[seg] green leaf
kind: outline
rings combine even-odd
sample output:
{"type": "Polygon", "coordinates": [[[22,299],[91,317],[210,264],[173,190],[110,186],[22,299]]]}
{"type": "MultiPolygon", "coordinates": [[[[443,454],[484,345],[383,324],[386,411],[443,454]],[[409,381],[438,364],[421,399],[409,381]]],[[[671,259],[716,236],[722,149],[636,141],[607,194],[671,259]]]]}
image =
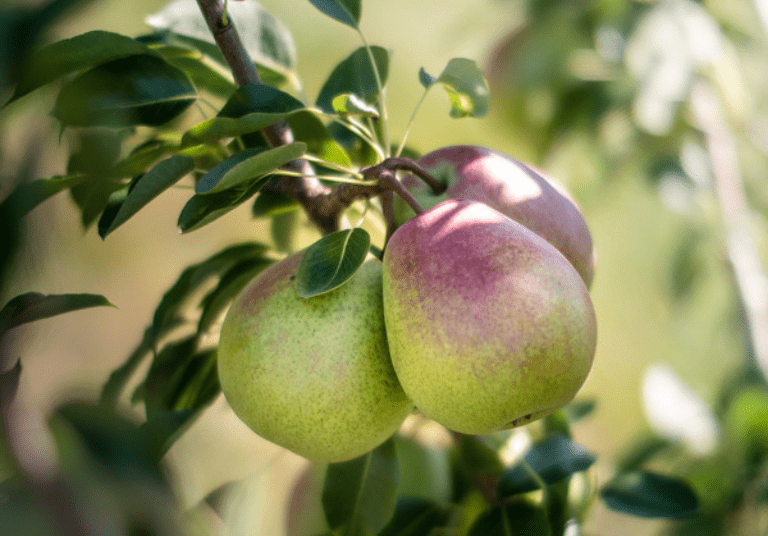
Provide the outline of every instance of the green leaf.
{"type": "Polygon", "coordinates": [[[395,442],[397,450],[400,479],[398,487],[398,496],[405,496],[418,497],[440,503],[446,503],[450,501],[452,494],[450,458],[446,449],[425,445],[418,441],[400,436],[395,436],[395,442]]]}
{"type": "MultiPolygon", "coordinates": [[[[287,80],[295,87],[299,86],[296,70],[296,50],[292,35],[287,26],[268,12],[258,2],[232,2],[227,5],[227,13],[232,19],[242,42],[250,58],[259,68],[261,74],[272,74],[271,78],[278,76],[281,80],[287,80]]],[[[212,57],[220,56],[209,29],[196,2],[188,0],[178,0],[169,4],[160,11],[147,17],[148,24],[172,42],[183,39],[184,43],[194,46],[212,57]],[[203,48],[200,44],[209,45],[203,48]]]]}
{"type": "Polygon", "coordinates": [[[291,113],[250,113],[238,118],[218,117],[207,120],[193,127],[183,135],[182,142],[183,146],[214,143],[224,138],[235,137],[261,130],[279,121],[287,118],[291,113]]]}
{"type": "Polygon", "coordinates": [[[191,425],[200,414],[200,410],[185,409],[176,411],[158,412],[140,426],[138,432],[142,437],[143,442],[147,444],[150,455],[157,464],[173,444],[191,425]]]}
{"type": "Polygon", "coordinates": [[[680,479],[646,471],[633,472],[621,474],[600,490],[601,498],[609,508],[617,511],[644,518],[681,518],[691,516],[698,511],[699,503],[697,497],[688,485],[680,479]]]}
{"type": "MultiPolygon", "coordinates": [[[[596,461],[596,457],[580,445],[559,434],[553,434],[545,440],[535,445],[524,459],[546,484],[553,484],[566,478],[574,473],[586,470],[596,461]]],[[[505,471],[499,481],[498,492],[500,497],[506,497],[539,489],[539,485],[528,473],[524,467],[517,466],[505,471]]]]}
{"type": "Polygon", "coordinates": [[[270,225],[270,235],[277,251],[288,253],[293,252],[296,239],[298,223],[299,219],[298,215],[298,211],[290,211],[273,216],[270,225]]]}
{"type": "Polygon", "coordinates": [[[333,98],[332,105],[335,112],[340,115],[352,115],[366,117],[378,117],[379,113],[377,108],[362,101],[360,98],[353,94],[341,94],[333,98]]]}
{"type": "MultiPolygon", "coordinates": [[[[333,138],[325,125],[316,114],[308,110],[300,110],[290,115],[287,120],[296,141],[301,141],[307,144],[307,152],[321,159],[347,168],[352,167],[351,159],[342,146],[333,138]]],[[[330,173],[336,170],[329,170],[330,173]]],[[[323,167],[317,164],[318,167],[323,167]]]]}
{"type": "Polygon", "coordinates": [[[502,474],[503,466],[496,451],[489,447],[480,436],[461,435],[457,446],[456,453],[460,463],[464,469],[474,474],[483,474],[497,476],[502,474]]]}
{"type": "Polygon", "coordinates": [[[450,116],[454,118],[471,117],[482,117],[487,114],[489,103],[489,86],[482,72],[473,60],[462,58],[453,58],[448,64],[436,81],[442,83],[451,100],[451,107],[450,116]]]}
{"type": "Polygon", "coordinates": [[[523,535],[548,536],[552,533],[546,510],[528,502],[519,501],[496,506],[479,517],[469,531],[468,536],[504,536],[523,535]]]}
{"type": "Polygon", "coordinates": [[[193,57],[178,56],[176,57],[165,57],[168,62],[188,75],[190,79],[198,90],[203,90],[218,98],[227,99],[236,91],[237,87],[231,79],[225,76],[219,70],[214,68],[201,59],[193,57]]]}
{"type": "Polygon", "coordinates": [[[186,74],[157,56],[151,55],[137,55],[111,61],[87,71],[64,85],[58,97],[53,114],[64,126],[94,126],[121,127],[141,125],[159,126],[178,116],[194,102],[197,96],[195,89],[186,74]]]}
{"type": "Polygon", "coordinates": [[[204,297],[200,304],[202,311],[197,330],[198,335],[205,333],[220,317],[232,301],[249,282],[260,272],[272,263],[270,259],[258,258],[241,261],[222,275],[219,284],[204,297]]]}
{"type": "MultiPolygon", "coordinates": [[[[348,94],[355,95],[364,102],[370,104],[375,104],[379,98],[379,91],[367,49],[362,46],[337,65],[321,89],[316,103],[317,107],[327,113],[334,113],[333,99],[339,95],[348,94]]],[[[381,47],[373,46],[371,51],[375,60],[382,84],[385,85],[388,77],[389,57],[387,50],[381,47]]]]}
{"type": "Polygon", "coordinates": [[[426,72],[426,70],[422,67],[419,71],[419,81],[423,87],[428,88],[432,86],[437,80],[437,78],[433,76],[426,72]]]}
{"type": "Polygon", "coordinates": [[[17,358],[15,365],[8,370],[0,373],[0,411],[5,412],[15,396],[18,389],[21,371],[21,362],[17,358]]]}
{"type": "Polygon", "coordinates": [[[344,527],[347,534],[376,535],[389,521],[395,512],[398,469],[394,441],[389,439],[371,452],[349,461],[328,465],[322,497],[323,506],[330,528],[336,530],[344,527]]]}
{"type": "Polygon", "coordinates": [[[228,158],[212,168],[196,183],[195,190],[197,194],[205,195],[217,193],[236,187],[250,187],[253,181],[260,179],[288,163],[304,155],[307,149],[306,145],[302,141],[265,150],[257,149],[247,149],[228,158]]]}
{"type": "Polygon", "coordinates": [[[356,228],[338,231],[325,236],[309,247],[304,254],[297,270],[295,283],[298,294],[302,297],[307,298],[330,291],[340,286],[350,279],[362,264],[367,256],[370,243],[370,236],[366,231],[360,228],[356,228]]]}
{"type": "Polygon", "coordinates": [[[11,102],[65,75],[130,56],[139,55],[155,55],[153,51],[144,45],[129,37],[106,31],[91,31],[77,36],[50,44],[31,54],[13,95],[11,102]]]}
{"type": "Polygon", "coordinates": [[[45,295],[35,292],[31,292],[16,296],[7,302],[0,312],[0,334],[19,325],[77,310],[99,306],[113,306],[104,296],[89,294],[73,294],[45,295]]]}
{"type": "Polygon", "coordinates": [[[86,180],[86,176],[77,174],[79,175],[62,176],[58,176],[21,183],[11,193],[0,205],[0,213],[19,218],[24,216],[41,203],[57,193],[63,190],[80,184],[86,180]]]}
{"type": "Polygon", "coordinates": [[[357,28],[359,24],[361,16],[361,0],[310,0],[310,2],[322,12],[332,18],[340,22],[353,28],[357,28]]]}
{"type": "Polygon", "coordinates": [[[120,204],[114,215],[110,212],[105,212],[98,225],[99,235],[104,238],[125,222],[156,197],[194,169],[194,161],[186,156],[176,155],[159,163],[145,174],[140,176],[120,204]]]}
{"type": "Polygon", "coordinates": [[[197,337],[193,335],[180,341],[166,344],[155,357],[143,385],[138,387],[145,393],[145,405],[148,419],[159,413],[170,411],[202,409],[214,400],[220,391],[217,374],[215,350],[197,351],[197,337]]]}
{"type": "Polygon", "coordinates": [[[394,516],[378,536],[423,536],[431,534],[434,529],[446,526],[449,520],[449,513],[445,508],[434,502],[426,499],[415,497],[400,497],[397,502],[394,516]]]}
{"type": "Polygon", "coordinates": [[[249,188],[238,187],[232,188],[218,193],[192,196],[182,209],[177,222],[181,232],[186,233],[199,229],[233,210],[256,194],[267,180],[255,181],[249,188]]]}
{"type": "Polygon", "coordinates": [[[230,98],[218,113],[218,117],[236,118],[253,113],[286,114],[306,108],[304,104],[291,95],[271,86],[264,84],[249,83],[240,87],[230,98]]]}
{"type": "Polygon", "coordinates": [[[256,218],[261,218],[270,217],[295,211],[301,208],[300,204],[292,198],[284,194],[264,191],[257,196],[252,207],[252,215],[256,218]]]}
{"type": "Polygon", "coordinates": [[[569,423],[574,423],[590,415],[594,411],[597,406],[597,400],[593,398],[576,399],[565,406],[561,411],[569,423]]]}

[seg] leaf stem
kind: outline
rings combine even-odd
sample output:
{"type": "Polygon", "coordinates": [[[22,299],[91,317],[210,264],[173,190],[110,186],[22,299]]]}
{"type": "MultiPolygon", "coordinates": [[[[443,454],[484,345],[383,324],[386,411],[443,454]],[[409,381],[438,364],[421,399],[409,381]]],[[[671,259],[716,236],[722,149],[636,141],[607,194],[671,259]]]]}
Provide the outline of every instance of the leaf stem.
{"type": "Polygon", "coordinates": [[[386,95],[376,61],[371,47],[359,27],[357,29],[367,52],[369,58],[379,94],[378,105],[380,117],[379,121],[382,131],[380,140],[383,146],[384,156],[387,157],[390,155],[390,145],[388,121],[388,116],[386,104],[386,95]]]}
{"type": "Polygon", "coordinates": [[[411,115],[401,142],[394,156],[399,157],[404,149],[410,130],[414,123],[416,115],[425,100],[431,86],[424,89],[424,91],[421,97],[417,103],[411,115]]]}

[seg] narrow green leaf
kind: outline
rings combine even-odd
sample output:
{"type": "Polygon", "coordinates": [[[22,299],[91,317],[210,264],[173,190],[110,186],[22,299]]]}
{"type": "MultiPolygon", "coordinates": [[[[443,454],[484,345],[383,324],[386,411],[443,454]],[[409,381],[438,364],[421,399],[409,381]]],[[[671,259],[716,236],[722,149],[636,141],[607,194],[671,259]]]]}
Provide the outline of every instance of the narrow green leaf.
{"type": "Polygon", "coordinates": [[[248,188],[235,187],[218,193],[192,196],[182,209],[177,222],[181,232],[186,233],[196,230],[214,221],[237,207],[255,195],[266,182],[266,180],[260,180],[255,182],[248,188]]]}
{"type": "Polygon", "coordinates": [[[548,519],[547,512],[541,507],[528,502],[519,501],[496,506],[479,517],[469,531],[468,536],[502,536],[525,535],[548,536],[553,533],[548,519]]]}
{"type": "Polygon", "coordinates": [[[340,22],[353,28],[357,28],[359,24],[361,16],[361,0],[310,0],[310,2],[322,12],[332,18],[340,22]]]}
{"type": "Polygon", "coordinates": [[[389,521],[395,512],[398,469],[394,441],[390,439],[367,454],[349,461],[328,465],[322,497],[323,506],[330,528],[334,530],[344,527],[348,534],[377,534],[389,521]]]}
{"type": "MultiPolygon", "coordinates": [[[[294,140],[306,143],[308,148],[308,152],[324,160],[348,168],[353,166],[350,157],[341,145],[334,140],[326,126],[316,114],[308,110],[300,110],[287,117],[287,121],[294,135],[294,140]]],[[[328,170],[332,173],[336,170],[328,170]]]]}
{"type": "MultiPolygon", "coordinates": [[[[524,459],[546,484],[553,484],[566,478],[574,473],[586,470],[596,461],[596,457],[590,453],[582,446],[559,434],[554,434],[543,441],[535,445],[524,459]]],[[[498,492],[500,497],[506,497],[538,489],[539,485],[528,473],[524,467],[517,466],[504,472],[499,481],[498,492]]]]}
{"type": "MultiPolygon", "coordinates": [[[[260,73],[271,72],[279,76],[279,82],[287,80],[295,87],[299,86],[296,70],[296,48],[290,31],[287,26],[268,12],[258,2],[232,2],[227,5],[227,14],[232,18],[242,42],[251,60],[259,67],[260,73]]],[[[165,6],[162,10],[147,17],[147,23],[172,42],[179,40],[200,50],[212,57],[220,56],[216,47],[212,36],[197,4],[186,0],[178,0],[165,6]]]]}
{"type": "Polygon", "coordinates": [[[212,118],[194,126],[183,135],[182,142],[183,146],[214,143],[224,138],[235,137],[261,130],[287,117],[291,113],[250,113],[238,118],[220,117],[212,118]]]}
{"type": "Polygon", "coordinates": [[[423,536],[431,534],[433,530],[446,526],[449,520],[449,513],[445,508],[434,502],[426,499],[415,497],[400,497],[397,502],[394,516],[378,536],[423,536]]]}
{"type": "Polygon", "coordinates": [[[699,503],[695,494],[685,482],[676,478],[646,471],[640,471],[629,473],[622,473],[600,490],[601,498],[609,508],[617,511],[644,518],[681,518],[691,516],[698,511],[699,503]]]}
{"type": "Polygon", "coordinates": [[[50,44],[31,54],[13,95],[11,102],[67,74],[87,69],[104,63],[134,55],[151,55],[156,54],[151,49],[129,37],[106,31],[91,31],[77,36],[50,44]]]}
{"type": "Polygon", "coordinates": [[[218,113],[218,117],[236,118],[253,113],[286,114],[306,108],[304,104],[291,95],[271,86],[264,84],[249,83],[240,87],[230,98],[218,113]]]}
{"type": "Polygon", "coordinates": [[[252,207],[252,215],[256,218],[260,218],[271,217],[295,211],[301,208],[300,204],[292,198],[284,194],[273,192],[269,192],[263,191],[257,196],[252,207]]]}
{"type": "Polygon", "coordinates": [[[0,213],[12,215],[14,217],[19,218],[24,216],[41,203],[57,193],[63,190],[80,184],[86,180],[86,176],[77,174],[79,175],[62,176],[58,176],[21,183],[11,193],[0,205],[0,213]]]}
{"type": "Polygon", "coordinates": [[[143,363],[144,359],[154,349],[151,328],[147,328],[140,343],[129,356],[126,361],[112,372],[102,389],[100,397],[100,404],[109,407],[115,407],[122,392],[128,382],[139,366],[143,363]]]}
{"type": "Polygon", "coordinates": [[[195,101],[197,95],[193,85],[185,73],[155,55],[137,55],[111,61],[87,71],[63,86],[52,113],[64,126],[102,126],[115,128],[140,125],[159,126],[180,115],[195,101]]]}
{"type": "Polygon", "coordinates": [[[594,411],[597,406],[597,400],[593,398],[585,398],[574,400],[563,408],[562,411],[565,417],[569,423],[574,423],[590,415],[594,411]]]}
{"type": "Polygon", "coordinates": [[[342,94],[332,98],[332,105],[336,113],[342,115],[352,115],[366,117],[378,117],[379,115],[378,109],[374,106],[367,104],[354,94],[342,94]]]}
{"type": "Polygon", "coordinates": [[[7,302],[0,312],[0,333],[19,325],[81,309],[99,306],[114,306],[104,296],[89,294],[74,294],[44,295],[39,293],[31,292],[16,296],[7,302]]]}
{"type": "Polygon", "coordinates": [[[139,426],[138,432],[143,442],[147,444],[151,458],[158,463],[174,443],[194,422],[201,412],[200,410],[185,409],[177,411],[158,412],[139,426]]]}
{"type": "MultiPolygon", "coordinates": [[[[333,99],[339,95],[348,94],[355,95],[364,102],[370,104],[375,104],[379,98],[378,88],[368,52],[365,48],[361,47],[339,63],[330,75],[321,89],[316,102],[317,107],[327,113],[334,113],[333,99]]],[[[388,77],[389,61],[389,55],[386,49],[374,45],[371,49],[383,85],[385,85],[388,77]]]]}
{"type": "Polygon", "coordinates": [[[186,156],[176,155],[159,163],[145,174],[139,177],[121,203],[113,217],[110,213],[99,221],[99,235],[104,238],[125,222],[156,197],[194,169],[194,160],[186,156]]]}
{"type": "Polygon", "coordinates": [[[451,107],[450,116],[454,118],[470,117],[482,117],[487,114],[489,102],[489,86],[482,72],[473,60],[462,58],[453,58],[448,64],[436,81],[442,83],[451,100],[451,107]]]}
{"type": "Polygon", "coordinates": [[[260,272],[272,263],[270,259],[258,258],[245,260],[235,265],[222,275],[219,284],[204,297],[200,304],[202,311],[197,330],[198,335],[206,332],[217,321],[238,293],[260,272]]]}
{"type": "Polygon", "coordinates": [[[338,231],[325,236],[309,247],[305,252],[297,270],[295,283],[298,294],[303,298],[307,298],[330,291],[340,286],[350,279],[365,260],[370,244],[370,236],[364,229],[356,228],[338,231]]]}
{"type": "Polygon", "coordinates": [[[250,187],[253,181],[261,178],[288,163],[304,155],[307,149],[306,145],[302,141],[265,150],[255,149],[246,149],[223,161],[206,173],[197,183],[195,187],[195,193],[203,195],[218,193],[236,187],[250,187]]]}

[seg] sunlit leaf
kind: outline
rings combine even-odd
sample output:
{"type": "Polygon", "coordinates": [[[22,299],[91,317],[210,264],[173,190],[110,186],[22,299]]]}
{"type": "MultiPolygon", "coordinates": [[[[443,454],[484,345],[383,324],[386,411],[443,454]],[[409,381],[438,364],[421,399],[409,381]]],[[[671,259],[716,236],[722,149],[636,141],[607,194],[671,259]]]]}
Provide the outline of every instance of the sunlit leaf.
{"type": "Polygon", "coordinates": [[[348,534],[377,534],[391,519],[395,510],[398,469],[394,442],[390,439],[372,451],[362,456],[346,462],[335,463],[328,466],[322,497],[323,507],[330,527],[334,530],[344,527],[348,534]]]}
{"type": "Polygon", "coordinates": [[[640,517],[651,518],[681,518],[691,516],[698,511],[699,503],[695,494],[685,482],[676,478],[646,471],[621,474],[600,490],[601,498],[610,509],[640,517]]]}
{"type": "MultiPolygon", "coordinates": [[[[368,52],[365,48],[359,48],[337,65],[328,78],[321,89],[316,103],[317,107],[327,113],[334,113],[333,99],[339,95],[348,94],[355,95],[364,102],[370,104],[375,104],[379,98],[379,92],[368,52]]],[[[374,46],[371,50],[379,73],[382,85],[386,85],[389,66],[389,54],[385,48],[374,46]]]]}
{"type": "Polygon", "coordinates": [[[131,38],[117,33],[96,30],[50,44],[31,54],[18,83],[11,101],[22,97],[30,92],[67,74],[83,70],[129,56],[155,54],[151,49],[131,38]]]}
{"type": "Polygon", "coordinates": [[[107,217],[99,220],[99,235],[104,238],[134,215],[156,197],[194,169],[194,161],[186,156],[176,155],[159,163],[145,174],[140,176],[123,200],[114,215],[107,213],[107,217]]]}
{"type": "Polygon", "coordinates": [[[379,113],[377,108],[368,104],[355,95],[353,94],[342,94],[333,98],[332,103],[335,112],[341,115],[353,115],[365,117],[378,117],[379,113]]]}
{"type": "Polygon", "coordinates": [[[95,126],[122,127],[140,125],[159,126],[178,116],[192,104],[197,97],[194,87],[186,74],[157,56],[151,55],[135,55],[102,64],[78,76],[63,86],[52,114],[65,126],[95,126]]]}
{"type": "Polygon", "coordinates": [[[359,24],[361,15],[361,0],[310,0],[311,3],[317,7],[320,11],[338,21],[353,28],[357,28],[359,24]]]}
{"type": "MultiPolygon", "coordinates": [[[[296,141],[301,141],[307,144],[307,152],[325,161],[348,168],[352,166],[350,157],[345,150],[331,135],[328,129],[316,114],[308,110],[300,110],[290,115],[287,120],[296,141]]],[[[315,165],[320,168],[319,164],[315,165]]]]}
{"type": "Polygon", "coordinates": [[[487,114],[489,103],[489,86],[482,72],[473,60],[462,58],[453,58],[448,64],[436,81],[443,85],[451,100],[451,106],[450,117],[459,118],[470,116],[475,117],[482,117],[487,114]]]}
{"type": "MultiPolygon", "coordinates": [[[[596,461],[596,457],[580,445],[559,434],[554,434],[543,441],[535,445],[524,458],[527,463],[545,483],[552,484],[564,479],[573,473],[586,470],[596,461]]],[[[506,497],[538,489],[539,485],[523,466],[517,466],[504,472],[499,481],[499,497],[506,497]]]]}
{"type": "Polygon", "coordinates": [[[71,294],[49,295],[33,292],[29,292],[15,297],[8,301],[0,312],[0,333],[19,325],[81,309],[100,306],[113,306],[104,296],[91,294],[71,294]]]}
{"type": "Polygon", "coordinates": [[[271,86],[264,84],[249,83],[240,87],[229,99],[218,113],[218,117],[235,118],[254,113],[275,114],[288,114],[306,107],[303,103],[291,95],[271,86]]]}
{"type": "Polygon", "coordinates": [[[260,130],[288,117],[290,112],[284,113],[250,113],[237,118],[223,117],[216,117],[205,121],[193,127],[185,133],[182,139],[182,145],[186,146],[201,143],[212,143],[224,138],[240,136],[260,130]]]}
{"type": "Polygon", "coordinates": [[[196,194],[215,194],[232,188],[249,186],[254,180],[259,179],[305,154],[307,149],[306,144],[299,142],[289,144],[266,150],[252,149],[244,150],[223,161],[206,173],[196,184],[195,189],[196,194]]]}
{"type": "Polygon", "coordinates": [[[356,228],[338,231],[325,236],[312,245],[305,251],[297,271],[295,283],[298,294],[303,298],[307,298],[330,291],[340,286],[350,279],[361,265],[367,256],[370,243],[370,236],[366,231],[360,228],[356,228]]]}

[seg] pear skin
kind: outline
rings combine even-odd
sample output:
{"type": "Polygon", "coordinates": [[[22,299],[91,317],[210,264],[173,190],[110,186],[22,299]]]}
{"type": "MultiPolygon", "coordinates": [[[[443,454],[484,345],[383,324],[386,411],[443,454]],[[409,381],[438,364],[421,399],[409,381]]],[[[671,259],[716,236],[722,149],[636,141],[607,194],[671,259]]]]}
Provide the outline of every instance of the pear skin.
{"type": "Polygon", "coordinates": [[[557,410],[572,399],[587,379],[596,349],[596,319],[588,291],[580,275],[556,248],[521,224],[480,202],[447,200],[405,223],[391,236],[384,253],[383,296],[386,327],[393,364],[402,387],[420,411],[451,430],[469,434],[481,434],[525,424],[557,410]]]}
{"type": "MultiPolygon", "coordinates": [[[[447,199],[472,199],[486,204],[525,226],[552,244],[572,263],[589,289],[594,276],[595,256],[591,235],[581,212],[573,198],[560,186],[536,170],[512,158],[483,147],[462,145],[441,148],[424,155],[416,162],[446,186],[445,191],[437,195],[421,180],[412,175],[404,175],[402,182],[426,210],[447,199]]],[[[395,201],[396,222],[400,224],[416,215],[399,196],[395,201]]]]}
{"type": "Polygon", "coordinates": [[[412,409],[412,404],[401,388],[390,361],[382,308],[382,266],[378,259],[369,257],[351,279],[335,290],[306,299],[299,297],[293,282],[303,251],[269,267],[253,280],[234,301],[222,325],[218,354],[218,370],[222,390],[235,413],[260,436],[309,459],[324,462],[336,462],[351,459],[370,451],[392,435],[412,409]]]}

